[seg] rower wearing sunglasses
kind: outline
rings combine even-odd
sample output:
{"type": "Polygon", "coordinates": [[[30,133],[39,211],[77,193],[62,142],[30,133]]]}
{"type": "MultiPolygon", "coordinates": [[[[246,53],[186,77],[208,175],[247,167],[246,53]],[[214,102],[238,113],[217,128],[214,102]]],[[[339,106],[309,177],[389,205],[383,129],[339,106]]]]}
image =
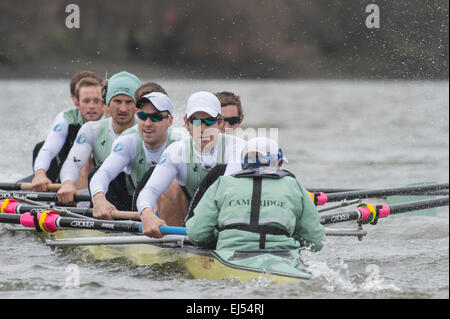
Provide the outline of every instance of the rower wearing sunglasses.
{"type": "MultiPolygon", "coordinates": [[[[159,160],[162,153],[167,147],[183,136],[181,132],[172,128],[173,118],[173,105],[170,99],[166,94],[159,92],[152,92],[137,98],[136,106],[138,110],[137,114],[138,122],[133,128],[127,130],[118,138],[114,141],[111,153],[94,175],[90,183],[90,188],[94,210],[94,218],[111,219],[111,211],[117,210],[116,203],[109,202],[106,198],[110,182],[122,171],[126,173],[126,185],[128,193],[120,201],[132,202],[132,206],[125,210],[136,210],[134,201],[136,189],[141,189],[145,184],[159,160]],[[143,180],[144,185],[138,186],[143,180]]],[[[176,198],[170,202],[176,204],[179,202],[176,198]]]]}
{"type": "Polygon", "coordinates": [[[73,195],[77,194],[76,184],[79,172],[91,156],[93,158],[95,169],[101,166],[110,153],[113,141],[123,132],[127,129],[132,127],[136,122],[135,116],[136,110],[135,91],[141,84],[140,80],[133,74],[123,71],[112,76],[108,81],[106,92],[104,92],[104,101],[107,106],[110,117],[102,120],[89,122],[83,125],[79,131],[74,144],[70,151],[61,171],[61,177],[62,187],[57,193],[58,201],[65,204],[73,203],[73,195]]]}
{"type": "Polygon", "coordinates": [[[242,123],[244,119],[244,116],[242,107],[240,97],[231,92],[223,91],[215,94],[218,98],[221,104],[222,117],[220,127],[221,133],[232,134],[236,134],[236,130],[242,123]]]}
{"type": "MultiPolygon", "coordinates": [[[[308,193],[289,171],[281,170],[282,163],[286,160],[276,142],[268,138],[258,137],[248,141],[242,155],[242,170],[230,176],[221,176],[206,192],[194,210],[194,216],[186,222],[187,235],[194,244],[214,249],[226,260],[234,255],[229,251],[266,249],[271,250],[290,250],[285,252],[291,254],[294,267],[298,266],[300,261],[298,249],[303,246],[308,246],[314,251],[321,250],[325,240],[325,233],[316,207],[308,193]]],[[[256,265],[262,268],[268,268],[263,265],[256,265]]]]}
{"type": "Polygon", "coordinates": [[[137,207],[141,216],[143,233],[148,236],[160,238],[162,235],[159,230],[159,226],[163,225],[178,226],[182,225],[186,216],[186,211],[164,211],[158,201],[161,195],[169,186],[175,177],[180,186],[184,188],[187,197],[192,197],[200,184],[212,168],[219,164],[226,164],[227,168],[224,174],[228,175],[240,170],[240,154],[246,142],[235,136],[220,133],[218,124],[221,114],[220,102],[214,94],[202,91],[193,94],[188,100],[184,119],[185,125],[189,132],[190,136],[169,146],[163,153],[152,175],[140,193],[137,200],[137,207]],[[169,223],[168,218],[172,220],[178,220],[176,224],[169,223]],[[156,207],[158,207],[158,215],[156,215],[156,207]],[[168,216],[175,214],[178,216],[168,216]]]}

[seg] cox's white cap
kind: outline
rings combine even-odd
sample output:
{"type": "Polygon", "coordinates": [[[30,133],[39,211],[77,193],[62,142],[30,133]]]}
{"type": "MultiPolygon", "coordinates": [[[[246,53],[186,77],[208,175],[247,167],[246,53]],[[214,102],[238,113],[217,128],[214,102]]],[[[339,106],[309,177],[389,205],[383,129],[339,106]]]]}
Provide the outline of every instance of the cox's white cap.
{"type": "Polygon", "coordinates": [[[148,94],[139,99],[136,105],[137,108],[141,108],[145,103],[152,103],[152,104],[157,110],[161,112],[164,111],[168,111],[171,115],[173,112],[173,106],[172,102],[168,96],[160,92],[152,92],[148,94]]]}
{"type": "Polygon", "coordinates": [[[221,105],[219,99],[212,93],[204,91],[200,91],[195,93],[188,99],[186,109],[186,117],[189,119],[194,113],[199,112],[205,112],[212,116],[212,117],[216,117],[221,114],[221,105]]]}
{"type": "Polygon", "coordinates": [[[247,157],[246,161],[249,163],[257,163],[257,159],[261,164],[266,164],[275,163],[279,160],[284,160],[282,161],[288,162],[286,157],[282,153],[282,152],[277,143],[273,140],[269,138],[263,137],[258,137],[250,140],[248,142],[244,147],[242,153],[242,157],[243,159],[247,157]]]}

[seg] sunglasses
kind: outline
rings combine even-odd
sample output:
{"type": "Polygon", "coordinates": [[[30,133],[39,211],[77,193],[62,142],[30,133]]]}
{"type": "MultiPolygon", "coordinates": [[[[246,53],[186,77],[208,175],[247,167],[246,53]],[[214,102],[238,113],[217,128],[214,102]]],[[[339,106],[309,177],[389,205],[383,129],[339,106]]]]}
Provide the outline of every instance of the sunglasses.
{"type": "Polygon", "coordinates": [[[206,125],[206,126],[210,126],[215,124],[219,121],[220,117],[211,117],[203,119],[190,117],[192,118],[190,118],[187,120],[195,126],[200,126],[202,123],[206,125]]]}
{"type": "Polygon", "coordinates": [[[233,117],[224,117],[223,119],[224,121],[229,123],[230,125],[234,125],[238,124],[241,120],[241,117],[239,116],[235,116],[233,117]]]}
{"type": "Polygon", "coordinates": [[[164,115],[158,112],[154,113],[149,113],[141,111],[140,110],[137,114],[138,118],[144,121],[146,121],[148,117],[153,122],[159,122],[163,120],[164,118],[168,118],[171,116],[169,115],[164,115]]]}

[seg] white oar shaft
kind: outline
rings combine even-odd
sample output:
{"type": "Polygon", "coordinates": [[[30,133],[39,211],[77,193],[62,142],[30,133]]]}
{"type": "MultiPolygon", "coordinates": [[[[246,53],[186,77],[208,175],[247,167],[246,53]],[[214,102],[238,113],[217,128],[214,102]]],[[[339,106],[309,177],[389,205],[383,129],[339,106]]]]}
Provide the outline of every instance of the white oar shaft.
{"type": "Polygon", "coordinates": [[[366,231],[359,229],[342,229],[330,228],[326,228],[325,230],[325,234],[328,236],[356,236],[358,237],[367,235],[367,231],[366,231]]]}
{"type": "Polygon", "coordinates": [[[150,238],[146,236],[120,236],[98,237],[84,237],[74,238],[54,239],[50,239],[46,240],[46,245],[51,246],[74,246],[97,245],[112,245],[135,244],[146,244],[165,243],[169,243],[178,242],[182,243],[186,240],[186,236],[178,235],[167,235],[162,238],[150,238]]]}

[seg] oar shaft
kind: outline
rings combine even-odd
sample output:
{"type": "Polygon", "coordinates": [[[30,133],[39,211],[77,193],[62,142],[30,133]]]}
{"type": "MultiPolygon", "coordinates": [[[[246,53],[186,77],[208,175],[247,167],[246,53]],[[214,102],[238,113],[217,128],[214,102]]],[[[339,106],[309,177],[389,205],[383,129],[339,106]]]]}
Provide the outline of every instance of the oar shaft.
{"type": "MultiPolygon", "coordinates": [[[[93,217],[93,208],[65,207],[51,207],[43,205],[42,206],[24,205],[16,203],[10,203],[11,207],[7,206],[5,208],[8,213],[23,214],[29,212],[40,212],[44,210],[53,210],[61,212],[68,211],[80,215],[88,217],[93,217]]],[[[139,212],[133,211],[112,211],[111,216],[115,219],[123,219],[140,220],[139,212]]],[[[0,201],[0,204],[4,203],[0,201]]]]}
{"type": "MultiPolygon", "coordinates": [[[[18,197],[32,200],[37,201],[58,202],[57,194],[56,193],[48,192],[2,192],[2,199],[18,197]]],[[[87,201],[91,201],[91,199],[90,195],[85,195],[81,194],[83,195],[74,195],[74,201],[77,202],[87,201]]]]}
{"type": "Polygon", "coordinates": [[[162,238],[150,238],[146,236],[138,235],[125,235],[127,236],[97,237],[66,238],[60,239],[54,239],[46,240],[46,244],[49,246],[76,246],[83,245],[81,246],[90,245],[115,245],[134,244],[169,243],[184,243],[189,242],[186,236],[172,235],[167,235],[162,238]]]}
{"type": "Polygon", "coordinates": [[[355,209],[356,210],[344,212],[326,215],[321,215],[320,218],[320,223],[323,225],[336,223],[355,220],[359,220],[360,219],[362,215],[360,211],[355,209]]]}
{"type": "Polygon", "coordinates": [[[396,188],[379,189],[365,190],[345,192],[326,194],[323,193],[316,195],[316,201],[318,205],[322,205],[328,202],[338,201],[343,200],[349,200],[361,198],[382,197],[390,196],[395,195],[406,195],[417,194],[418,192],[435,191],[439,191],[449,189],[449,183],[442,183],[440,184],[398,187],[396,188]]]}
{"type": "Polygon", "coordinates": [[[87,220],[83,219],[66,217],[59,217],[55,222],[58,229],[65,228],[91,229],[106,231],[117,231],[122,232],[141,233],[141,223],[135,222],[115,221],[99,220],[91,219],[87,220]]]}
{"type": "Polygon", "coordinates": [[[436,198],[438,199],[425,200],[407,203],[402,203],[389,205],[390,210],[390,214],[395,214],[407,212],[420,210],[423,209],[439,207],[444,206],[448,206],[449,204],[449,197],[447,196],[448,197],[436,198]]]}
{"type": "MultiPolygon", "coordinates": [[[[0,189],[5,190],[11,191],[18,190],[33,190],[32,183],[28,182],[18,182],[16,183],[0,183],[0,189]]],[[[57,191],[61,188],[61,184],[47,184],[47,189],[50,191],[57,191]]]]}
{"type": "Polygon", "coordinates": [[[17,205],[14,209],[15,213],[17,214],[21,214],[29,212],[38,212],[51,209],[57,211],[65,211],[65,210],[85,216],[90,217],[92,217],[93,212],[93,208],[71,207],[51,207],[47,205],[42,205],[38,206],[32,205],[17,204],[17,205]]]}
{"type": "Polygon", "coordinates": [[[351,211],[343,212],[332,214],[320,214],[320,222],[322,225],[342,222],[354,220],[359,221],[365,221],[371,218],[376,223],[377,218],[385,218],[392,214],[396,214],[420,210],[422,209],[440,207],[449,205],[449,197],[438,198],[437,199],[425,200],[389,205],[384,204],[375,206],[378,216],[372,215],[370,214],[372,213],[368,207],[373,207],[372,206],[364,204],[351,211]]]}
{"type": "MultiPolygon", "coordinates": [[[[56,212],[49,212],[48,215],[43,218],[41,213],[37,212],[35,217],[30,213],[25,213],[20,215],[7,213],[3,214],[0,214],[0,222],[3,223],[20,224],[25,227],[38,228],[45,230],[47,232],[55,232],[63,228],[84,229],[121,232],[142,233],[142,225],[140,222],[128,221],[114,221],[91,219],[87,220],[85,219],[66,217],[60,217],[56,212]]],[[[160,226],[160,230],[162,234],[186,235],[186,230],[184,227],[164,226],[160,226]]]]}
{"type": "MultiPolygon", "coordinates": [[[[307,190],[311,193],[323,193],[327,194],[338,193],[357,192],[355,191],[361,192],[366,190],[368,189],[346,189],[326,188],[311,188],[307,190]]],[[[447,189],[441,189],[437,190],[418,190],[416,191],[412,190],[406,195],[421,196],[442,196],[449,195],[449,190],[447,189]]]]}

